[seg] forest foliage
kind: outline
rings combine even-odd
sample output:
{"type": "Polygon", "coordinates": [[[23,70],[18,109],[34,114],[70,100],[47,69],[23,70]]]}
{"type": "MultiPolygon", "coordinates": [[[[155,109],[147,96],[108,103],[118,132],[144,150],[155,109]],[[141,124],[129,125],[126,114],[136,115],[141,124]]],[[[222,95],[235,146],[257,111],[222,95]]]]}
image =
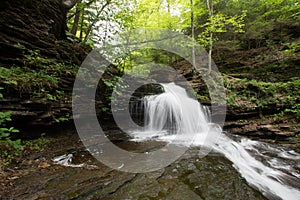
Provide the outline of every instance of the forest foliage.
{"type": "MultiPolygon", "coordinates": [[[[262,52],[261,56],[265,65],[274,64],[280,68],[284,62],[284,58],[300,51],[300,3],[296,0],[177,0],[123,0],[119,1],[107,0],[98,1],[88,0],[80,0],[68,14],[68,26],[72,34],[82,41],[97,47],[104,47],[117,41],[120,36],[129,38],[134,31],[143,28],[148,30],[166,29],[182,33],[191,37],[197,45],[203,46],[208,52],[208,72],[211,72],[212,57],[218,60],[226,59],[222,54],[232,56],[234,52],[242,50],[246,51],[257,48],[266,47],[270,50],[270,54],[262,52]]],[[[230,106],[246,110],[257,109],[262,110],[267,107],[277,106],[278,112],[291,113],[298,119],[300,114],[298,97],[294,92],[299,86],[299,80],[295,75],[285,83],[281,80],[274,82],[266,82],[248,77],[237,79],[225,75],[224,79],[227,93],[227,102],[230,106]]],[[[127,70],[136,75],[145,76],[149,70],[143,63],[152,62],[170,65],[180,58],[165,52],[155,49],[145,49],[138,51],[134,51],[122,57],[123,63],[117,63],[123,70],[127,70]]],[[[194,48],[192,61],[195,62],[194,48]]],[[[256,71],[264,71],[263,66],[256,71]]]]}
{"type": "Polygon", "coordinates": [[[291,37],[298,37],[297,32],[294,28],[299,27],[300,15],[300,3],[296,0],[194,0],[190,1],[182,0],[120,0],[116,1],[112,0],[79,0],[77,4],[70,10],[67,17],[70,33],[90,44],[104,45],[112,41],[114,37],[120,33],[128,32],[138,28],[163,28],[181,32],[191,36],[192,31],[191,28],[194,27],[194,37],[197,42],[207,47],[210,39],[208,32],[212,32],[215,36],[213,36],[212,40],[221,44],[236,44],[232,47],[245,49],[256,48],[265,45],[267,40],[272,40],[275,42],[290,42],[291,37]],[[193,23],[191,18],[193,16],[193,23]]]}
{"type": "MultiPolygon", "coordinates": [[[[223,52],[230,52],[238,50],[246,50],[263,47],[271,43],[275,44],[285,45],[287,50],[291,52],[299,51],[300,13],[300,3],[296,0],[203,0],[120,0],[116,1],[112,0],[79,0],[67,15],[69,32],[69,36],[73,35],[83,42],[94,47],[104,48],[119,42],[120,38],[125,41],[131,41],[132,33],[139,29],[153,30],[153,34],[157,29],[165,29],[184,34],[190,36],[195,43],[191,46],[199,45],[203,46],[208,52],[208,72],[210,73],[212,66],[212,57],[219,56],[223,52]]],[[[147,48],[142,51],[126,53],[121,59],[124,67],[130,70],[137,66],[137,54],[142,54],[148,56],[147,62],[151,61],[156,61],[158,51],[152,51],[147,48]]],[[[163,64],[169,64],[177,60],[172,55],[165,53],[159,52],[160,56],[164,58],[163,64]]],[[[192,47],[193,64],[195,67],[195,58],[194,47],[192,47]]],[[[121,65],[118,62],[113,64],[121,65]]]]}
{"type": "MultiPolygon", "coordinates": [[[[235,51],[242,50],[249,50],[264,47],[268,47],[274,54],[274,59],[267,55],[263,62],[271,62],[276,61],[279,66],[282,61],[282,57],[290,57],[286,54],[299,52],[300,48],[300,3],[296,0],[181,0],[121,0],[116,1],[112,0],[79,0],[75,6],[70,10],[67,16],[70,33],[84,42],[96,47],[105,47],[118,41],[118,37],[129,37],[138,29],[144,28],[148,31],[158,29],[167,29],[176,32],[182,33],[191,37],[196,44],[204,47],[208,52],[208,72],[210,72],[212,63],[212,57],[222,61],[221,54],[225,52],[226,55],[232,56],[235,51]],[[278,53],[278,45],[284,50],[278,53]]],[[[115,63],[124,70],[141,76],[145,76],[149,70],[143,63],[152,62],[171,65],[180,58],[168,53],[155,49],[143,49],[138,51],[136,50],[125,55],[120,56],[123,62],[115,63]]],[[[234,95],[233,91],[229,94],[228,103],[231,104],[230,100],[234,95]]],[[[256,101],[257,106],[262,105],[261,102],[256,101]]],[[[240,82],[237,80],[232,80],[232,82],[240,82]]],[[[261,56],[265,55],[263,52],[261,56]]],[[[289,104],[295,103],[294,101],[289,104]]]]}

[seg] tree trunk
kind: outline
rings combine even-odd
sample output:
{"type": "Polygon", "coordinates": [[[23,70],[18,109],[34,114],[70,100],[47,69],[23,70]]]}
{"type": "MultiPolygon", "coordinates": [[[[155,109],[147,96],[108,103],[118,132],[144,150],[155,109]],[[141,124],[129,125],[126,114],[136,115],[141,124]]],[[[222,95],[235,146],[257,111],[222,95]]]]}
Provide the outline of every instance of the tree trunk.
{"type": "Polygon", "coordinates": [[[195,54],[195,34],[194,30],[195,32],[194,21],[194,4],[193,0],[190,0],[191,8],[191,36],[193,41],[191,42],[193,42],[192,47],[192,64],[194,68],[196,67],[195,54]]]}
{"type": "MultiPolygon", "coordinates": [[[[211,72],[212,66],[212,59],[213,43],[213,33],[211,29],[209,31],[209,39],[210,45],[209,45],[208,62],[208,74],[212,73],[211,72]]],[[[212,22],[213,12],[213,0],[212,0],[210,4],[210,0],[207,0],[207,6],[209,14],[210,19],[212,22]]]]}
{"type": "MultiPolygon", "coordinates": [[[[170,6],[170,0],[167,0],[167,7],[168,13],[171,13],[170,6]]],[[[193,0],[191,0],[191,1],[192,1],[193,0]]]]}
{"type": "Polygon", "coordinates": [[[208,74],[212,73],[211,72],[212,66],[212,57],[213,43],[213,34],[211,30],[210,33],[210,43],[208,57],[208,74]]]}
{"type": "Polygon", "coordinates": [[[81,41],[83,38],[83,33],[84,19],[84,14],[85,10],[84,9],[81,11],[81,15],[80,30],[80,36],[79,37],[81,41]]]}
{"type": "MultiPolygon", "coordinates": [[[[69,20],[74,17],[77,13],[78,12],[80,12],[86,8],[84,7],[87,7],[91,5],[91,4],[96,2],[96,0],[91,0],[87,3],[85,3],[83,7],[82,8],[82,9],[75,10],[77,11],[71,15],[69,15],[67,20],[69,20]]],[[[82,0],[79,1],[82,2],[82,0]]]]}
{"type": "Polygon", "coordinates": [[[108,20],[106,20],[105,29],[105,33],[103,41],[103,46],[105,49],[106,46],[106,42],[108,30],[108,20]]]}
{"type": "Polygon", "coordinates": [[[79,1],[76,7],[76,14],[74,18],[74,22],[71,30],[71,34],[75,35],[75,37],[78,29],[78,28],[80,17],[80,13],[81,15],[80,9],[78,4],[81,3],[82,0],[79,0],[79,1]]]}

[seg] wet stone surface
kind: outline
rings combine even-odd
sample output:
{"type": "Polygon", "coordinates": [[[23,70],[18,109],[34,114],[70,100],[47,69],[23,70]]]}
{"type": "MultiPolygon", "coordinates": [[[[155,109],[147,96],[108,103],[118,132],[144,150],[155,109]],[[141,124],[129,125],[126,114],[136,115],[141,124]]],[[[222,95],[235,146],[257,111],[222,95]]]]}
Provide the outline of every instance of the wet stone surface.
{"type": "MultiPolygon", "coordinates": [[[[216,153],[212,153],[203,158],[199,158],[199,150],[195,148],[191,149],[178,160],[165,168],[154,172],[141,174],[126,173],[111,169],[94,159],[80,144],[77,137],[74,135],[67,140],[60,140],[62,144],[56,144],[56,148],[48,149],[47,153],[43,154],[36,158],[32,155],[32,163],[29,158],[22,167],[14,172],[15,179],[11,177],[10,187],[0,193],[2,199],[103,199],[107,200],[130,199],[197,199],[265,199],[261,193],[249,186],[236,170],[232,167],[232,163],[221,155],[216,153]],[[70,167],[54,164],[53,158],[64,154],[72,155],[72,163],[76,166],[70,167]],[[81,164],[85,164],[80,167],[77,166],[81,164]]],[[[129,142],[124,141],[119,143],[122,148],[127,149],[134,147],[134,151],[139,150],[153,148],[153,141],[147,148],[147,143],[134,146],[129,142]]]]}

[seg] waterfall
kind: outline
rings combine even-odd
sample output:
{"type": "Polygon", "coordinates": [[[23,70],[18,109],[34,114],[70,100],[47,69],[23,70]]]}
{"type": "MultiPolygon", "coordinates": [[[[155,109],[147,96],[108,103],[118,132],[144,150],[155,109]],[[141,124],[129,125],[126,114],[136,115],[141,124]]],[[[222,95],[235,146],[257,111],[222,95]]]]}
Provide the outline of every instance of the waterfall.
{"type": "Polygon", "coordinates": [[[163,85],[165,92],[159,95],[153,95],[144,97],[145,107],[145,115],[146,131],[155,132],[166,129],[170,131],[172,128],[173,133],[180,134],[184,134],[198,132],[208,132],[208,121],[204,113],[203,109],[198,102],[191,98],[187,98],[187,94],[184,88],[179,87],[173,83],[169,84],[165,84],[163,85]],[[181,109],[182,105],[185,105],[185,109],[181,109]]]}
{"type": "Polygon", "coordinates": [[[210,122],[210,116],[207,108],[203,106],[196,100],[189,97],[185,89],[172,82],[167,84],[161,84],[165,92],[157,95],[151,95],[143,97],[144,115],[144,125],[143,130],[136,130],[131,133],[135,141],[154,140],[169,142],[181,145],[191,145],[196,147],[205,146],[222,154],[233,163],[233,167],[244,177],[249,184],[263,193],[267,198],[274,199],[279,198],[289,200],[296,199],[300,199],[300,190],[299,173],[293,166],[299,167],[300,155],[296,152],[277,147],[274,147],[268,144],[248,139],[243,139],[236,141],[226,136],[218,126],[210,122]]]}

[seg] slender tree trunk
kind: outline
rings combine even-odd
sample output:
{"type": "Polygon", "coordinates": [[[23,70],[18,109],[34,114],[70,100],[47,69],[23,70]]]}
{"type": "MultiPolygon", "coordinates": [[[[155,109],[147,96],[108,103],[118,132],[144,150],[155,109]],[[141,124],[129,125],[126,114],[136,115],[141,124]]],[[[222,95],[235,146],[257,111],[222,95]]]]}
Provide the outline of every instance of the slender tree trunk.
{"type": "Polygon", "coordinates": [[[210,33],[210,43],[208,57],[208,74],[212,73],[211,72],[212,66],[212,56],[213,42],[213,34],[211,30],[210,33]]]}
{"type": "MultiPolygon", "coordinates": [[[[89,6],[93,3],[97,1],[95,0],[91,0],[87,3],[85,3],[83,7],[82,8],[82,9],[75,10],[77,11],[71,15],[68,16],[68,20],[69,20],[77,14],[77,12],[82,12],[80,11],[84,10],[84,8],[89,6]]],[[[82,0],[79,1],[82,2],[82,0]]],[[[67,0],[63,0],[65,1],[67,0]]]]}
{"type": "Polygon", "coordinates": [[[77,3],[76,10],[76,14],[74,18],[74,22],[71,30],[71,34],[75,35],[75,37],[78,29],[78,28],[80,17],[81,12],[80,14],[80,9],[79,7],[81,6],[77,5],[82,2],[81,1],[83,0],[79,0],[78,4],[77,3]]]}
{"type": "Polygon", "coordinates": [[[65,39],[67,38],[66,33],[67,29],[68,31],[67,22],[67,15],[68,11],[74,7],[77,3],[78,0],[61,0],[61,8],[64,14],[63,15],[63,20],[62,18],[63,22],[61,27],[60,27],[62,31],[61,32],[59,38],[61,39],[65,39]]]}
{"type": "Polygon", "coordinates": [[[194,24],[195,26],[194,19],[194,4],[193,0],[190,0],[191,8],[191,36],[193,41],[191,42],[193,42],[192,47],[192,63],[193,67],[196,67],[195,54],[195,29],[194,24]]]}
{"type": "Polygon", "coordinates": [[[79,37],[82,42],[83,37],[83,33],[84,21],[84,16],[85,10],[83,9],[82,8],[81,15],[80,30],[80,36],[79,37]]]}
{"type": "MultiPolygon", "coordinates": [[[[170,15],[171,15],[171,0],[167,0],[167,10],[170,15]]],[[[171,53],[167,53],[169,60],[169,61],[170,66],[173,62],[173,57],[171,53]]],[[[173,43],[172,38],[171,38],[170,42],[173,43]]]]}
{"type": "Polygon", "coordinates": [[[108,31],[108,20],[106,20],[105,29],[105,33],[103,41],[103,47],[106,47],[106,42],[108,31]]]}
{"type": "MultiPolygon", "coordinates": [[[[213,43],[213,33],[211,29],[210,28],[209,35],[209,45],[208,62],[208,74],[212,73],[211,72],[212,66],[212,59],[213,43]]],[[[212,22],[213,12],[213,0],[211,0],[211,3],[210,0],[205,1],[207,2],[207,7],[208,9],[211,22],[212,22]]]]}
{"type": "Polygon", "coordinates": [[[171,13],[170,6],[170,0],[167,0],[167,5],[168,13],[171,13]]]}

